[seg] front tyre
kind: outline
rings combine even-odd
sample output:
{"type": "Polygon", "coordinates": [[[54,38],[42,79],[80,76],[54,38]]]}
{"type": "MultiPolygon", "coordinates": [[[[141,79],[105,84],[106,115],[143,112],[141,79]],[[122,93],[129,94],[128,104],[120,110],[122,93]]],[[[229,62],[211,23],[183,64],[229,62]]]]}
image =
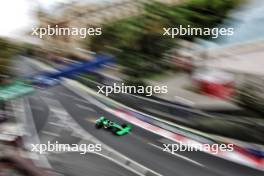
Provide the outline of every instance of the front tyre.
{"type": "Polygon", "coordinates": [[[116,128],[112,128],[111,131],[114,135],[117,135],[118,129],[116,128]]]}

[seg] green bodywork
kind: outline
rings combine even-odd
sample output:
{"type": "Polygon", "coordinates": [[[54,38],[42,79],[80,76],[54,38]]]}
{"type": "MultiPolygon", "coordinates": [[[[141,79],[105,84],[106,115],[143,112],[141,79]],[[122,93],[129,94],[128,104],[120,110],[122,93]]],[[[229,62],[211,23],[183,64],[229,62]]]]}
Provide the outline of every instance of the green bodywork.
{"type": "Polygon", "coordinates": [[[104,117],[100,117],[100,118],[96,120],[96,127],[99,128],[104,127],[104,128],[112,130],[113,133],[119,136],[125,135],[125,134],[129,133],[132,129],[132,125],[128,124],[120,125],[114,122],[109,120],[104,117]]]}

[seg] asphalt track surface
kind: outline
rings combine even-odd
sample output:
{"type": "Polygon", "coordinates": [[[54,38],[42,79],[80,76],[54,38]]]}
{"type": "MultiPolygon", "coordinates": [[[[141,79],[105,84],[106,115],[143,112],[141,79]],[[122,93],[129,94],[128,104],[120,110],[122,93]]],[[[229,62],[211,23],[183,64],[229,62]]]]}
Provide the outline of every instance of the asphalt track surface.
{"type": "Polygon", "coordinates": [[[67,153],[61,154],[53,154],[56,159],[50,160],[50,164],[55,167],[56,171],[62,173],[66,176],[97,176],[105,176],[109,175],[118,176],[131,176],[135,175],[134,173],[130,172],[116,164],[112,162],[111,162],[103,157],[92,153],[88,153],[84,155],[80,155],[79,153],[67,153]]]}
{"type": "MultiPolygon", "coordinates": [[[[126,122],[111,114],[110,114],[94,104],[92,100],[89,101],[71,91],[62,85],[60,85],[44,90],[42,90],[29,97],[29,101],[33,117],[38,131],[41,132],[45,127],[45,125],[48,121],[48,117],[49,111],[46,103],[42,100],[44,96],[59,102],[75,121],[91,134],[107,145],[148,168],[162,175],[169,176],[220,176],[263,176],[264,173],[253,169],[218,158],[202,152],[179,152],[174,155],[162,151],[162,142],[167,141],[167,140],[160,136],[147,131],[139,127],[135,126],[130,134],[120,137],[115,136],[109,131],[102,129],[96,129],[94,122],[98,117],[103,116],[120,123],[124,123],[126,122]]],[[[105,173],[102,175],[131,175],[131,172],[110,162],[102,162],[102,158],[94,156],[82,160],[80,154],[75,154],[73,158],[68,156],[72,154],[65,154],[54,165],[56,169],[66,172],[72,164],[68,163],[76,163],[80,162],[80,167],[73,167],[72,170],[76,169],[76,172],[73,172],[69,175],[77,175],[77,170],[82,170],[83,173],[87,172],[88,167],[84,164],[82,168],[82,162],[92,163],[90,161],[101,163],[102,167],[91,169],[91,172],[97,175],[100,175],[101,171],[114,164],[116,168],[105,173]],[[116,170],[117,168],[119,171],[117,174],[116,170]]],[[[26,66],[29,73],[30,71],[29,64],[35,74],[36,68],[25,61],[21,62],[20,67],[26,66]]],[[[60,138],[66,141],[71,141],[70,136],[66,135],[60,138]]]]}

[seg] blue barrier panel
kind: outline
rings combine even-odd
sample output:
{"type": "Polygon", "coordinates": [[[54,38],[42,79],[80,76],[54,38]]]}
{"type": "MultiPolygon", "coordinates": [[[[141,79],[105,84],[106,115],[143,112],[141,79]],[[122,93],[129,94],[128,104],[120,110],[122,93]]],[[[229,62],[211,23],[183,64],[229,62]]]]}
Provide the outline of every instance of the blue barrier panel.
{"type": "Polygon", "coordinates": [[[46,85],[51,86],[56,84],[61,77],[70,77],[75,75],[79,73],[86,72],[91,72],[95,71],[99,69],[104,65],[106,64],[113,63],[114,61],[114,59],[112,57],[104,55],[97,55],[94,60],[80,63],[75,63],[70,65],[66,68],[57,71],[51,72],[44,72],[40,74],[34,76],[29,79],[33,81],[32,82],[33,84],[42,85],[46,85]]]}
{"type": "Polygon", "coordinates": [[[65,77],[70,76],[77,73],[86,72],[90,72],[98,69],[102,67],[103,64],[105,64],[113,62],[113,61],[112,57],[101,55],[95,57],[97,58],[91,61],[81,63],[73,64],[68,67],[64,69],[59,71],[60,72],[47,73],[45,76],[52,78],[57,79],[61,77],[65,77]]]}

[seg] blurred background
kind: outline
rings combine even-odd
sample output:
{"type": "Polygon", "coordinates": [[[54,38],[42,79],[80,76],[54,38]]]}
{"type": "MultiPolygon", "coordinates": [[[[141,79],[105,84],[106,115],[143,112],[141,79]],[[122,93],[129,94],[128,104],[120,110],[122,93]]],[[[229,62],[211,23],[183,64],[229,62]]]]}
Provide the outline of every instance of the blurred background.
{"type": "Polygon", "coordinates": [[[231,175],[263,175],[264,163],[264,69],[264,51],[264,2],[255,0],[75,0],[11,0],[1,2],[0,9],[1,26],[0,31],[0,176],[27,175],[89,175],[94,176],[107,175],[187,175],[231,175]],[[180,152],[175,156],[161,151],[162,144],[176,142],[160,131],[165,131],[178,136],[177,141],[188,141],[213,144],[232,143],[235,147],[234,152],[220,154],[216,156],[202,152],[180,152]],[[61,153],[46,153],[42,155],[30,151],[31,144],[47,143],[47,141],[57,141],[68,144],[102,143],[104,149],[98,154],[91,153],[84,155],[75,152],[61,153]],[[155,94],[148,98],[145,94],[112,94],[108,97],[96,94],[98,86],[115,84],[157,86],[168,86],[168,94],[155,94]],[[83,38],[77,35],[45,36],[41,39],[31,34],[34,28],[47,28],[48,25],[63,28],[81,28],[98,27],[102,28],[102,35],[83,38]],[[181,25],[199,28],[234,28],[234,35],[214,37],[206,35],[189,35],[172,37],[164,35],[164,28],[173,28],[181,25]],[[94,128],[94,121],[102,115],[118,122],[134,123],[135,127],[131,133],[120,138],[94,128]],[[127,115],[127,119],[117,116],[119,111],[127,115]],[[142,124],[150,124],[151,129],[142,128],[142,124]],[[103,58],[110,58],[111,64],[106,63],[103,58]],[[129,121],[131,116],[138,122],[129,121]]]}

